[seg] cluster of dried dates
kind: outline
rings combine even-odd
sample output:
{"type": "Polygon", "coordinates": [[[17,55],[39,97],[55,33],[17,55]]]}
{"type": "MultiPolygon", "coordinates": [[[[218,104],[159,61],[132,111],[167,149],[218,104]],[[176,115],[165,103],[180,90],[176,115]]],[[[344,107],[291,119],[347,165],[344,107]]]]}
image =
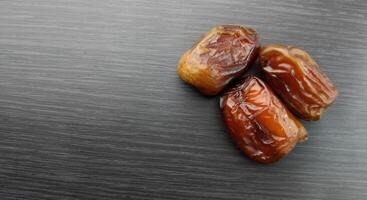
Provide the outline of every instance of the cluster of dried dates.
{"type": "Polygon", "coordinates": [[[307,132],[301,123],[292,113],[305,120],[318,120],[327,107],[331,105],[338,95],[338,91],[333,83],[321,70],[318,65],[307,52],[295,47],[276,44],[261,46],[258,33],[253,29],[238,25],[221,25],[213,28],[206,33],[181,57],[177,69],[178,74],[182,80],[195,87],[205,95],[216,95],[225,90],[229,83],[242,76],[245,71],[259,58],[260,67],[265,77],[265,82],[254,76],[250,75],[239,81],[233,88],[229,88],[221,98],[220,105],[225,123],[233,140],[246,155],[252,159],[261,163],[271,163],[277,161],[291,151],[297,143],[306,140],[308,136],[307,132]]]}

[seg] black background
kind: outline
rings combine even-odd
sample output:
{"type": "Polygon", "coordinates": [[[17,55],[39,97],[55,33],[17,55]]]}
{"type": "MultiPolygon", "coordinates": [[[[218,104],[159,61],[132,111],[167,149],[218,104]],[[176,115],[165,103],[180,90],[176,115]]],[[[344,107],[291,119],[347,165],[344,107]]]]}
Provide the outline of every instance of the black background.
{"type": "Polygon", "coordinates": [[[366,130],[367,72],[367,1],[305,1],[237,0],[191,1],[167,0],[161,1],[139,0],[91,0],[58,1],[40,0],[31,1],[1,0],[0,6],[0,199],[246,199],[367,199],[367,134],[366,130]],[[311,138],[305,143],[298,145],[290,155],[276,164],[264,166],[247,159],[233,144],[227,133],[220,114],[218,97],[210,98],[204,97],[180,80],[176,74],[176,65],[181,55],[206,31],[215,24],[246,24],[261,33],[262,43],[281,43],[299,46],[309,52],[338,87],[341,95],[320,121],[312,123],[304,122],[311,138]]]}

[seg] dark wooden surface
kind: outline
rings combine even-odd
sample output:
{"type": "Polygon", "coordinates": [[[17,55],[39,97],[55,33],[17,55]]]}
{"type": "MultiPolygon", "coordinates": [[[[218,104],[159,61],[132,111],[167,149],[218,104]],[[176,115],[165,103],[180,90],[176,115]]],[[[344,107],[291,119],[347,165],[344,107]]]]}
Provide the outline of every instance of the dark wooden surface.
{"type": "Polygon", "coordinates": [[[92,0],[57,1],[41,0],[29,1],[1,0],[0,6],[0,199],[257,199],[261,200],[280,199],[334,199],[367,200],[367,36],[367,1],[320,1],[222,0],[206,1],[92,0]],[[176,75],[176,65],[180,56],[204,32],[214,25],[227,23],[246,24],[257,29],[262,38],[262,43],[280,43],[296,45],[308,51],[337,85],[340,92],[340,96],[321,121],[305,124],[311,136],[306,143],[298,145],[292,153],[280,162],[269,166],[260,165],[249,160],[234,146],[222,123],[217,98],[206,98],[182,82],[176,75]]]}

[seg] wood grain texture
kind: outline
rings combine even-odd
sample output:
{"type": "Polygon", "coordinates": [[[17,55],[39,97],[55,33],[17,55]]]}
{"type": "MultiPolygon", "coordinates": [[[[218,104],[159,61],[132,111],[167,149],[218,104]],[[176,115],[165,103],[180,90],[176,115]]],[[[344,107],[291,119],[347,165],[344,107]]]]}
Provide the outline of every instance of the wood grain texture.
{"type": "Polygon", "coordinates": [[[367,108],[367,1],[361,0],[313,1],[229,0],[223,1],[165,0],[159,1],[137,0],[84,0],[62,1],[36,0],[32,1],[2,0],[0,6],[0,199],[257,199],[261,200],[280,199],[306,199],[367,200],[367,108]],[[274,165],[264,166],[248,160],[233,144],[226,131],[221,119],[217,98],[206,98],[180,80],[176,74],[176,65],[180,56],[204,32],[214,25],[225,23],[246,24],[256,29],[261,35],[263,43],[281,43],[299,46],[310,53],[339,88],[340,96],[321,121],[305,124],[310,134],[310,139],[297,147],[289,156],[274,165]]]}

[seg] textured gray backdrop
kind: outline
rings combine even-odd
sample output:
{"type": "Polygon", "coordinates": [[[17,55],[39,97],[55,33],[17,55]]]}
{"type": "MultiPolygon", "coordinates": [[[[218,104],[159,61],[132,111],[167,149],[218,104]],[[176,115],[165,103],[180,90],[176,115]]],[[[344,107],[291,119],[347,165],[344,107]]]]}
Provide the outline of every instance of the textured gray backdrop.
{"type": "Polygon", "coordinates": [[[0,199],[255,199],[263,200],[284,199],[330,199],[367,200],[367,194],[367,86],[367,0],[307,1],[236,0],[192,1],[165,0],[160,1],[140,0],[80,0],[66,1],[34,0],[30,1],[0,0],[0,199]],[[294,151],[282,161],[273,165],[265,166],[250,161],[234,146],[222,123],[217,98],[206,98],[182,82],[176,75],[176,65],[180,56],[204,32],[214,25],[227,23],[246,24],[257,29],[262,38],[262,43],[280,43],[296,45],[308,51],[337,85],[341,95],[322,120],[314,123],[304,123],[310,134],[309,141],[296,147],[294,151]]]}

